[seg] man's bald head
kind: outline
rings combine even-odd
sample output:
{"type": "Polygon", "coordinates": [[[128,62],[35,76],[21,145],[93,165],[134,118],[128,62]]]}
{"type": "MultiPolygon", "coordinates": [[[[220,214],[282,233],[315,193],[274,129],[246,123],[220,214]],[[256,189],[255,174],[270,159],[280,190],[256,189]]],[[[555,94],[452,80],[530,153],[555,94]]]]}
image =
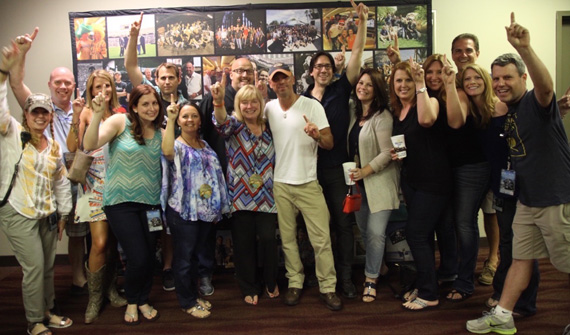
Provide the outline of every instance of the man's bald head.
{"type": "Polygon", "coordinates": [[[63,67],[58,67],[53,70],[50,74],[50,78],[48,84],[52,100],[55,105],[63,109],[68,109],[71,98],[75,88],[75,78],[71,70],[67,68],[63,67]]]}

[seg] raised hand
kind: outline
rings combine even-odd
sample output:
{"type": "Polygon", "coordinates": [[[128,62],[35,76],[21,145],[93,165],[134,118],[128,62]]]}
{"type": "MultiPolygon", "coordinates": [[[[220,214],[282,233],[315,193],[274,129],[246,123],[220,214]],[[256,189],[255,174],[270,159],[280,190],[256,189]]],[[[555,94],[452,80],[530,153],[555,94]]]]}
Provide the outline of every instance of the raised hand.
{"type": "Polygon", "coordinates": [[[6,72],[9,72],[17,61],[20,52],[17,45],[14,41],[11,41],[11,46],[2,48],[2,58],[0,66],[0,69],[6,72]]]}
{"type": "Polygon", "coordinates": [[[39,27],[36,27],[31,35],[27,33],[23,35],[18,36],[15,40],[19,50],[20,50],[22,55],[25,55],[31,47],[32,43],[35,39],[39,31],[39,27]]]}
{"type": "Polygon", "coordinates": [[[93,113],[96,114],[104,115],[105,110],[106,106],[105,99],[104,91],[99,93],[98,94],[97,96],[93,98],[92,102],[93,108],[93,113]]]}
{"type": "Polygon", "coordinates": [[[343,44],[341,48],[342,52],[336,54],[334,58],[335,68],[337,72],[337,73],[341,73],[344,68],[346,57],[345,59],[346,48],[343,44]]]}
{"type": "Polygon", "coordinates": [[[130,36],[138,36],[141,28],[143,17],[143,12],[140,13],[140,18],[138,21],[134,21],[131,25],[130,30],[130,36]]]}
{"type": "Polygon", "coordinates": [[[444,55],[443,60],[442,77],[445,85],[455,85],[456,75],[456,74],[450,63],[449,63],[445,54],[444,55]]]}
{"type": "Polygon", "coordinates": [[[410,57],[409,61],[411,68],[412,75],[414,82],[416,86],[420,85],[421,87],[425,87],[424,71],[421,65],[415,62],[414,61],[412,57],[410,57]]]}
{"type": "Polygon", "coordinates": [[[395,64],[401,61],[399,46],[398,37],[396,33],[394,36],[394,45],[390,44],[387,48],[386,52],[389,59],[392,64],[395,64]]]}
{"type": "Polygon", "coordinates": [[[321,135],[320,134],[318,127],[308,119],[306,115],[302,115],[306,123],[304,127],[304,130],[307,135],[317,141],[319,141],[321,135]]]}
{"type": "Polygon", "coordinates": [[[225,73],[222,77],[221,81],[216,83],[211,86],[211,93],[213,98],[213,102],[215,105],[219,105],[223,104],[225,96],[226,78],[226,77],[225,73]]]}
{"type": "Polygon", "coordinates": [[[511,23],[509,27],[505,27],[507,34],[507,38],[510,44],[516,49],[528,47],[530,46],[530,35],[528,29],[527,29],[515,22],[515,15],[513,11],[511,14],[511,23]]]}
{"type": "Polygon", "coordinates": [[[80,90],[78,87],[76,90],[76,98],[72,103],[73,113],[79,115],[85,106],[85,99],[81,97],[80,90]]]}
{"type": "Polygon", "coordinates": [[[361,3],[357,5],[356,4],[354,0],[351,0],[351,4],[358,16],[360,20],[364,20],[365,22],[368,18],[368,15],[369,9],[367,6],[362,3],[361,3]]]}
{"type": "Polygon", "coordinates": [[[171,94],[170,97],[171,102],[169,106],[166,108],[168,120],[170,121],[174,121],[177,119],[179,111],[179,107],[176,103],[175,99],[174,98],[174,94],[171,94]]]}

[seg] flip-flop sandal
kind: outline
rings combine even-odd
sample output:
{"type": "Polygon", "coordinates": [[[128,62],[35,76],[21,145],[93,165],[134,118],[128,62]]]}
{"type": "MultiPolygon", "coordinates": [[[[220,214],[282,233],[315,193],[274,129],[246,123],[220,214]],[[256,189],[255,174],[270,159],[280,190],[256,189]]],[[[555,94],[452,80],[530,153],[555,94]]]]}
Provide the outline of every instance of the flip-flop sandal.
{"type": "Polygon", "coordinates": [[[67,317],[63,316],[59,316],[51,313],[48,316],[48,327],[53,328],[61,329],[70,327],[73,323],[73,321],[67,317]],[[59,322],[53,322],[52,319],[55,318],[60,318],[59,322]],[[69,323],[66,322],[69,321],[69,323]]]}
{"type": "Polygon", "coordinates": [[[34,323],[29,325],[27,330],[27,334],[30,335],[51,335],[53,334],[50,329],[46,327],[43,323],[39,322],[38,323],[34,323]],[[39,326],[43,327],[43,330],[36,332],[34,332],[34,329],[39,326]]]}
{"type": "Polygon", "coordinates": [[[421,307],[422,308],[418,308],[414,309],[410,308],[405,304],[407,303],[401,305],[405,310],[410,311],[416,312],[429,310],[430,309],[434,309],[439,307],[439,303],[436,305],[428,305],[427,302],[419,298],[415,299],[408,303],[410,304],[414,304],[421,307]]]}
{"type": "Polygon", "coordinates": [[[208,311],[212,309],[212,305],[209,301],[199,298],[196,299],[196,300],[199,305],[206,310],[208,310],[208,311]]]}
{"type": "Polygon", "coordinates": [[[363,293],[362,300],[364,302],[369,303],[375,301],[376,297],[376,283],[370,282],[365,282],[364,285],[365,288],[363,293]],[[374,294],[370,293],[373,292],[370,290],[375,290],[374,294]],[[366,300],[364,299],[367,298],[366,300]]]}
{"type": "Polygon", "coordinates": [[[409,302],[415,300],[418,296],[418,290],[417,288],[407,292],[403,295],[402,300],[404,302],[409,302]]]}
{"type": "MultiPolygon", "coordinates": [[[[153,306],[149,306],[149,309],[146,311],[139,311],[143,314],[143,317],[145,321],[153,322],[160,318],[160,314],[157,309],[157,314],[154,316],[152,316],[152,313],[155,309],[154,310],[153,306]],[[147,317],[148,316],[150,317],[147,317]]],[[[141,319],[140,317],[139,320],[141,319]]],[[[140,310],[140,308],[138,309],[140,310]]]]}
{"type": "MultiPolygon", "coordinates": [[[[123,323],[127,325],[132,326],[137,325],[141,323],[141,321],[140,317],[135,320],[136,315],[125,312],[124,315],[134,321],[128,321],[124,319],[123,318],[123,323]]],[[[138,315],[138,311],[136,314],[138,315]]]]}
{"type": "Polygon", "coordinates": [[[194,317],[201,319],[209,317],[211,314],[211,312],[202,307],[198,302],[195,306],[189,309],[185,310],[182,310],[186,313],[189,314],[194,317]]]}

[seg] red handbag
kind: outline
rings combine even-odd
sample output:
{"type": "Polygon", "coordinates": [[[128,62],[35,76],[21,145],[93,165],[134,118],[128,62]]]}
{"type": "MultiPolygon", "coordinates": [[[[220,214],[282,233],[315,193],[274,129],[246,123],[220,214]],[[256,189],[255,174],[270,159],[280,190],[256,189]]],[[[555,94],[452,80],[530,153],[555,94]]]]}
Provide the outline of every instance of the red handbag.
{"type": "Polygon", "coordinates": [[[357,211],[359,211],[361,206],[362,198],[358,184],[358,182],[355,183],[356,187],[356,193],[353,194],[352,187],[352,185],[349,185],[347,194],[343,202],[343,212],[346,213],[351,213],[357,211]]]}

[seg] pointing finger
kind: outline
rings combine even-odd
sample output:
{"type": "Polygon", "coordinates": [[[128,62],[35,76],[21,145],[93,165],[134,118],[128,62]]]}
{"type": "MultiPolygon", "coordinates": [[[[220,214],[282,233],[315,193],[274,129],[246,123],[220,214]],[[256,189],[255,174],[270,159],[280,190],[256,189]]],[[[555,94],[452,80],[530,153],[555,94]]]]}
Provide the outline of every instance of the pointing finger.
{"type": "Polygon", "coordinates": [[[174,95],[172,94],[170,94],[171,105],[174,105],[175,103],[174,99],[174,95]]]}
{"type": "Polygon", "coordinates": [[[303,117],[306,123],[310,123],[310,122],[306,115],[304,114],[303,113],[303,117]]]}
{"type": "Polygon", "coordinates": [[[140,16],[139,23],[138,21],[139,25],[139,27],[142,23],[144,13],[141,11],[140,16]]]}
{"type": "Polygon", "coordinates": [[[35,27],[34,32],[31,34],[30,39],[33,41],[37,35],[39,31],[39,28],[37,27],[35,27]]]}
{"type": "Polygon", "coordinates": [[[398,37],[397,34],[395,34],[394,39],[394,47],[395,49],[399,49],[398,37]]]}
{"type": "Polygon", "coordinates": [[[80,95],[80,90],[77,86],[76,91],[76,98],[80,98],[81,94],[80,95]]]}
{"type": "Polygon", "coordinates": [[[354,0],[350,0],[352,7],[356,9],[357,7],[357,6],[354,0]]]}
{"type": "Polygon", "coordinates": [[[515,24],[515,16],[514,12],[511,12],[511,25],[514,24],[515,24]]]}
{"type": "Polygon", "coordinates": [[[343,44],[341,48],[342,52],[343,59],[344,57],[345,59],[346,48],[347,47],[343,44]]]}

